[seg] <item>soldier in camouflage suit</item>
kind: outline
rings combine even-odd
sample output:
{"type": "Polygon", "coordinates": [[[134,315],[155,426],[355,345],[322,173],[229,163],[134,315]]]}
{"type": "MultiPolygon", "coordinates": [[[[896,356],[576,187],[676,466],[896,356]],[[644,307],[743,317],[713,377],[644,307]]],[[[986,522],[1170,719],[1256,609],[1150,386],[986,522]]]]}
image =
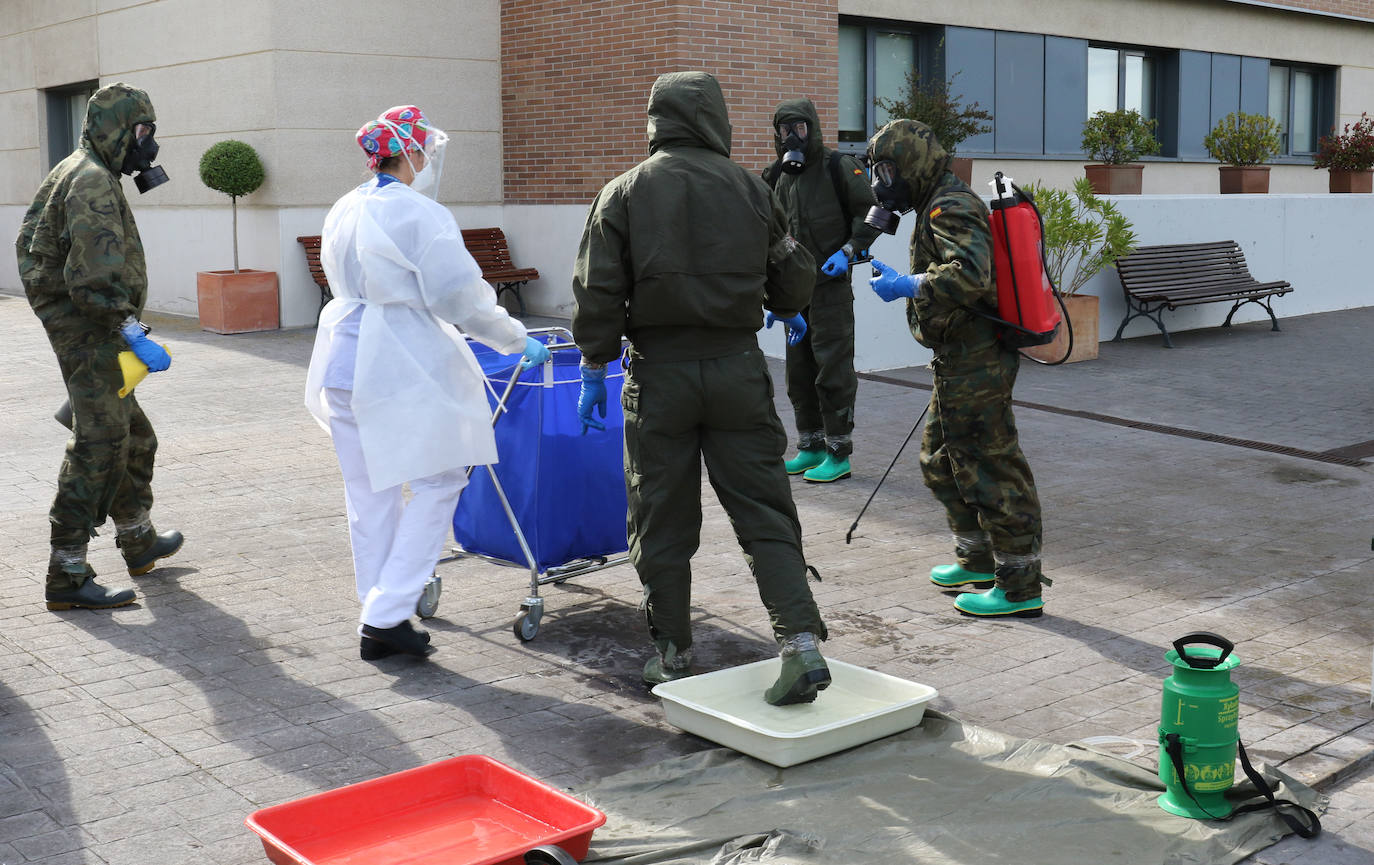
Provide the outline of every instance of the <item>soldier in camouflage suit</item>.
{"type": "Polygon", "coordinates": [[[121,329],[137,328],[147,288],[145,257],[134,219],[121,187],[121,172],[131,173],[125,158],[136,145],[135,126],[151,140],[155,114],[146,92],[118,83],[100,89],[90,98],[80,147],[48,173],[25,216],[16,242],[19,272],[30,304],[46,330],[64,380],[72,408],[73,425],[50,514],[52,548],[44,593],[49,609],[120,607],[135,600],[133,589],[115,591],[95,584],[94,571],[86,562],[87,543],[109,516],[115,520],[118,543],[131,575],[143,575],[182,546],[179,532],[156,533],[149,518],[156,436],[133,394],[119,398],[123,378],[117,358],[122,350],[144,348],[121,329]]]}
{"type": "Polygon", "coordinates": [[[885,301],[906,296],[908,324],[916,340],[933,351],[934,384],[920,457],[925,483],[945,507],[959,563],[932,568],[931,581],[944,588],[970,584],[988,591],[959,594],[954,606],[969,615],[1030,617],[1042,614],[1041,584],[1051,582],[1041,574],[1041,512],[1034,480],[1020,448],[1012,410],[1012,392],[1019,366],[1019,353],[1000,344],[995,323],[977,313],[997,314],[997,298],[988,211],[982,200],[949,170],[950,158],[925,124],[902,119],[884,126],[868,144],[879,205],[898,212],[913,208],[917,219],[910,245],[911,275],[900,274],[875,259],[872,287],[885,301]]]}

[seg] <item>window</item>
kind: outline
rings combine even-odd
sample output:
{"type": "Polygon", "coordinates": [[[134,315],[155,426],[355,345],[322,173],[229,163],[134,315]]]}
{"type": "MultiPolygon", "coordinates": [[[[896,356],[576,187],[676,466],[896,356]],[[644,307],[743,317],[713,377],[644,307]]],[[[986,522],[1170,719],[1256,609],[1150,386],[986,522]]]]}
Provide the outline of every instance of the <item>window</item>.
{"type": "Polygon", "coordinates": [[[839,27],[839,121],[838,140],[842,143],[861,143],[867,141],[871,134],[891,119],[885,111],[875,105],[875,100],[899,98],[906,86],[908,73],[918,68],[918,32],[912,29],[842,23],[839,27]]]}
{"type": "Polygon", "coordinates": [[[1145,118],[1157,118],[1157,82],[1159,77],[1160,57],[1143,49],[1091,46],[1088,50],[1087,115],[1090,116],[1099,111],[1136,110],[1145,118]]]}
{"type": "Polygon", "coordinates": [[[1271,63],[1269,67],[1268,96],[1268,114],[1280,125],[1281,155],[1305,155],[1314,153],[1317,147],[1317,140],[1330,123],[1325,121],[1330,74],[1317,68],[1271,63]]]}
{"type": "Polygon", "coordinates": [[[52,167],[72,153],[80,144],[88,101],[98,87],[97,81],[83,83],[45,90],[47,134],[48,168],[52,167]]]}

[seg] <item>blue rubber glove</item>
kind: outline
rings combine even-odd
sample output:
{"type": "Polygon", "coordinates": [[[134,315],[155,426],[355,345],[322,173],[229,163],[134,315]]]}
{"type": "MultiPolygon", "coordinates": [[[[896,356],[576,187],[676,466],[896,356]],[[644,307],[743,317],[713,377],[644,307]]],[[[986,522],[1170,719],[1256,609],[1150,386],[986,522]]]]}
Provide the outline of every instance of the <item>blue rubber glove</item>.
{"type": "Polygon", "coordinates": [[[849,258],[844,249],[837,251],[829,257],[821,267],[822,273],[828,276],[837,276],[848,271],[849,265],[849,258]]]}
{"type": "Polygon", "coordinates": [[[804,337],[807,331],[807,324],[800,313],[788,318],[777,317],[771,312],[767,312],[765,322],[765,327],[770,330],[774,323],[780,321],[786,326],[787,334],[787,344],[796,346],[804,337]]]}
{"type": "Polygon", "coordinates": [[[119,330],[131,350],[148,368],[149,372],[160,372],[169,368],[171,361],[170,355],[164,348],[148,338],[142,326],[135,317],[131,316],[124,321],[119,330]]]}
{"type": "Polygon", "coordinates": [[[871,263],[876,274],[870,279],[870,287],[884,302],[890,302],[900,297],[915,298],[919,293],[924,274],[912,275],[899,273],[875,257],[871,263]]]}
{"type": "Polygon", "coordinates": [[[520,365],[522,370],[526,370],[534,366],[538,366],[550,360],[551,352],[543,343],[533,337],[527,336],[526,343],[523,353],[523,359],[520,365]]]}
{"type": "Polygon", "coordinates": [[[593,369],[581,365],[580,370],[582,383],[577,406],[578,415],[582,425],[582,435],[586,434],[589,428],[605,431],[605,425],[593,417],[593,408],[597,409],[602,419],[606,417],[607,394],[605,384],[607,368],[593,369]]]}

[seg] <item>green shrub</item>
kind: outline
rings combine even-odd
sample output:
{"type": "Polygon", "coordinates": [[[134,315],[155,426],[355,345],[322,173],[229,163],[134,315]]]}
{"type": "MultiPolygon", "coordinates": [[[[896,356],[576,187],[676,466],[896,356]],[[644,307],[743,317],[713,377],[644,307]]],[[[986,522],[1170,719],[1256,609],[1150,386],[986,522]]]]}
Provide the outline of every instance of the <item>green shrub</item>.
{"type": "Polygon", "coordinates": [[[202,156],[199,163],[199,174],[202,181],[207,187],[230,196],[233,215],[233,256],[234,272],[240,272],[237,240],[237,220],[236,199],[240,196],[250,194],[261,186],[265,177],[264,168],[256,152],[250,145],[238,140],[225,140],[212,145],[202,156]]]}
{"type": "Polygon", "coordinates": [[[968,106],[962,104],[963,94],[950,95],[954,76],[947,81],[938,79],[923,81],[915,70],[909,70],[906,75],[906,82],[895,99],[877,98],[874,105],[888,112],[892,118],[916,120],[928,126],[943,148],[952,156],[959,144],[968,138],[991,131],[992,114],[980,108],[977,101],[968,106]]]}
{"type": "Polygon", "coordinates": [[[1346,123],[1342,133],[1337,134],[1333,126],[1331,135],[1319,138],[1318,151],[1313,164],[1317,168],[1332,168],[1356,171],[1367,171],[1374,167],[1374,118],[1363,112],[1360,119],[1353,124],[1346,123]]]}
{"type": "Polygon", "coordinates": [[[1051,279],[1064,296],[1076,294],[1095,274],[1135,249],[1137,240],[1130,223],[1113,203],[1094,195],[1091,182],[1085,177],[1079,177],[1070,191],[1033,184],[1025,190],[1039,210],[1044,226],[1044,250],[1046,267],[1051,279]],[[1066,284],[1065,273],[1072,275],[1066,284]]]}
{"type": "Polygon", "coordinates": [[[1203,140],[1210,156],[1226,165],[1237,166],[1254,166],[1266,162],[1280,151],[1279,124],[1267,115],[1232,112],[1222,119],[1203,140]]]}
{"type": "Polygon", "coordinates": [[[1081,147],[1093,162],[1108,164],[1129,164],[1141,156],[1157,154],[1160,150],[1160,144],[1155,136],[1156,120],[1143,118],[1137,110],[1118,110],[1114,111],[1098,111],[1084,122],[1081,147]]]}

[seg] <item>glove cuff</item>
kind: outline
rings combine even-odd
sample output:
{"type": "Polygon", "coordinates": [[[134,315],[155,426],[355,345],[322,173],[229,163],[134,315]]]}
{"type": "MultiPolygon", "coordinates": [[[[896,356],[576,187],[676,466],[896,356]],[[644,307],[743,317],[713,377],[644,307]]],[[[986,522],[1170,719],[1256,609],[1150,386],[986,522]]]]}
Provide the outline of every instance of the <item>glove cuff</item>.
{"type": "Polygon", "coordinates": [[[607,372],[607,368],[604,364],[598,367],[590,366],[583,362],[580,366],[580,376],[583,381],[602,381],[606,378],[607,372]]]}

